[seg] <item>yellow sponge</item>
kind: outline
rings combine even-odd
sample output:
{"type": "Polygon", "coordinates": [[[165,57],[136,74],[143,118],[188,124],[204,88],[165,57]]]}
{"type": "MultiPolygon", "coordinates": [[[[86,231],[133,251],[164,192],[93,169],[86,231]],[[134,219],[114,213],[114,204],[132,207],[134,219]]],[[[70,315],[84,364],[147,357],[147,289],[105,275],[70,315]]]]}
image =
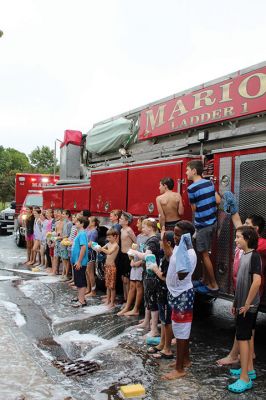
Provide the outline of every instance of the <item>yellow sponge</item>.
{"type": "Polygon", "coordinates": [[[128,385],[119,387],[122,394],[125,398],[129,398],[141,396],[145,395],[145,388],[140,384],[134,384],[132,385],[128,385]]]}

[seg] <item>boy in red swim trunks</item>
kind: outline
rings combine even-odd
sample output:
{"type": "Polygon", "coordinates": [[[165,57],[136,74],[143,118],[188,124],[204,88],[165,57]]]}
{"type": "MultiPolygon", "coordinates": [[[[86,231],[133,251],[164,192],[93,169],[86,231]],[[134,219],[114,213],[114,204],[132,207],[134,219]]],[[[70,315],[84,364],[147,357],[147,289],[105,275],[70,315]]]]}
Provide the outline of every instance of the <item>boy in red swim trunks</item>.
{"type": "Polygon", "coordinates": [[[112,228],[107,231],[107,239],[108,243],[103,247],[97,248],[97,251],[105,253],[107,255],[105,265],[105,283],[107,290],[107,298],[105,304],[112,308],[115,306],[116,288],[116,281],[117,269],[115,263],[116,258],[119,250],[118,239],[119,233],[114,229],[112,228]]]}

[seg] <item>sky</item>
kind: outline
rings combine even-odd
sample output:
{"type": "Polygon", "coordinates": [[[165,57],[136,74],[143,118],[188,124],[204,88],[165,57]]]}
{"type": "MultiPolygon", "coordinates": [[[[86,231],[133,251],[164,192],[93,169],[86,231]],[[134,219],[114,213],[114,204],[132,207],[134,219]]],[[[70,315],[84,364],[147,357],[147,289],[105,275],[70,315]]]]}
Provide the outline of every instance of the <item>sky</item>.
{"type": "Polygon", "coordinates": [[[87,133],[94,123],[133,109],[266,60],[265,51],[266,26],[265,22],[266,0],[225,0],[221,1],[209,0],[19,0],[0,0],[0,28],[4,33],[0,40],[0,145],[13,148],[28,154],[38,146],[48,146],[53,150],[57,138],[62,141],[65,129],[75,129],[87,133]]]}

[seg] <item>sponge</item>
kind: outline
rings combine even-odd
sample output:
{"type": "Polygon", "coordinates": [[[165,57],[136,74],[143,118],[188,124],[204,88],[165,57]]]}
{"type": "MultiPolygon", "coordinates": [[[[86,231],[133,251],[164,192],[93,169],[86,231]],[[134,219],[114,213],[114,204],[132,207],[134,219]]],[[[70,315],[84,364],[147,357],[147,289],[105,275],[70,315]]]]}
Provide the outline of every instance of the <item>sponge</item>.
{"type": "Polygon", "coordinates": [[[131,385],[121,386],[120,389],[121,392],[124,397],[125,398],[129,398],[141,396],[145,395],[145,388],[140,384],[135,384],[131,385]]]}

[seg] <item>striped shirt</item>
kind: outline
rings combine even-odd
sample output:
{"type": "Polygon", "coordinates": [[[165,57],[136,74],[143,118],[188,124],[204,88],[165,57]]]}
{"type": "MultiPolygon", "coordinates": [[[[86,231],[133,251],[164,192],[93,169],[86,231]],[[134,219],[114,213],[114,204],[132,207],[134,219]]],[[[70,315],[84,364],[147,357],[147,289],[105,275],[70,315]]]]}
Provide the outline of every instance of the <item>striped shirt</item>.
{"type": "Polygon", "coordinates": [[[201,179],[191,184],[188,188],[188,194],[190,203],[196,206],[194,218],[195,227],[198,229],[213,225],[217,221],[216,216],[216,212],[217,210],[216,205],[215,190],[213,184],[209,181],[205,179],[201,179]]]}

